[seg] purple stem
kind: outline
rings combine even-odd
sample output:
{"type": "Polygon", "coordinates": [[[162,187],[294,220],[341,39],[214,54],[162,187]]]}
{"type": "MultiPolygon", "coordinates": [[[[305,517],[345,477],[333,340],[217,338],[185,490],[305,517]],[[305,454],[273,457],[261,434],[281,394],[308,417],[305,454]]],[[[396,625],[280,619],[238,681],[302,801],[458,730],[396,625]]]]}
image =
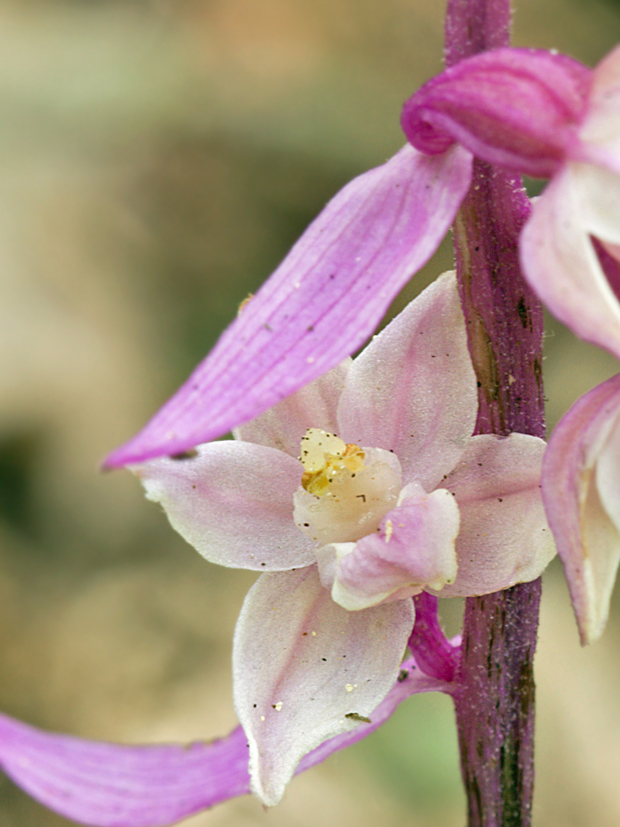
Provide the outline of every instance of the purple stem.
{"type": "MultiPolygon", "coordinates": [[[[469,345],[478,379],[480,408],[476,432],[505,435],[514,430],[544,437],[544,404],[542,386],[542,308],[520,274],[517,239],[530,208],[519,178],[476,159],[472,186],[455,221],[454,240],[460,292],[468,327],[469,345]]],[[[468,801],[468,827],[530,827],[533,786],[534,693],[533,660],[537,635],[540,579],[499,593],[466,600],[461,661],[456,676],[455,702],[463,778],[468,801]]],[[[446,21],[446,61],[448,66],[478,52],[509,45],[510,0],[449,0],[446,21]]]]}

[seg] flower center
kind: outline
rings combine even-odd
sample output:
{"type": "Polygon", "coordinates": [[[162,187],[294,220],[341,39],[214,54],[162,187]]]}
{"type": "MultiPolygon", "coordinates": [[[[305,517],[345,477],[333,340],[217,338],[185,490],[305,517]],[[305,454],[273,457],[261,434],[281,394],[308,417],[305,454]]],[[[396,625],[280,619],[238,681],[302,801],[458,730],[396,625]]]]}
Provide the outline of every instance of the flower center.
{"type": "Polygon", "coordinates": [[[294,519],[299,529],[322,545],[335,542],[352,542],[377,530],[385,514],[395,506],[402,486],[400,463],[393,453],[381,449],[360,447],[354,444],[347,444],[337,436],[312,427],[301,440],[301,461],[304,469],[300,487],[294,495],[294,519]]]}
{"type": "Polygon", "coordinates": [[[327,497],[334,496],[331,486],[333,482],[344,477],[354,478],[357,473],[364,470],[364,463],[365,453],[360,447],[354,444],[347,444],[337,436],[316,428],[309,428],[301,441],[301,461],[304,468],[301,483],[303,488],[311,494],[317,497],[327,497]]]}

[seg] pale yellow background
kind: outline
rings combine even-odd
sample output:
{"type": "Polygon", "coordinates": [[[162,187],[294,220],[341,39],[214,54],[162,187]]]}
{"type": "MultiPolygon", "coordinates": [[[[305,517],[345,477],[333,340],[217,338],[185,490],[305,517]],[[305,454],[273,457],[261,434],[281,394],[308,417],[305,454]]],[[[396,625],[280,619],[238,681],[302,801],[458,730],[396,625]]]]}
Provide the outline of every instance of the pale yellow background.
{"type": "MultiPolygon", "coordinates": [[[[35,724],[96,738],[127,740],[191,739],[225,734],[233,725],[229,658],[235,618],[252,576],[211,567],[173,533],[127,472],[100,475],[96,468],[103,455],[137,430],[203,357],[242,299],[267,276],[308,221],[348,178],[386,159],[403,143],[397,120],[402,101],[441,67],[443,3],[432,0],[19,0],[1,0],[0,22],[0,708],[35,724]]],[[[195,827],[248,826],[462,827],[464,820],[450,701],[442,696],[415,697],[375,737],[293,782],[280,808],[268,813],[250,797],[235,801],[189,822],[195,827]]],[[[539,689],[536,823],[541,827],[616,827],[620,821],[620,627],[617,604],[604,640],[587,651],[580,650],[560,567],[554,564],[546,577],[537,672],[539,689]]],[[[594,65],[620,34],[620,5],[596,0],[522,0],[516,10],[515,43],[560,49],[594,65]]],[[[556,421],[578,395],[617,370],[614,360],[579,343],[549,320],[546,363],[550,421],[556,421]]],[[[58,827],[66,822],[34,804],[2,777],[0,781],[1,827],[58,827]]],[[[451,264],[446,243],[407,296],[451,264]]],[[[451,631],[457,628],[459,606],[451,603],[446,612],[451,631]]]]}

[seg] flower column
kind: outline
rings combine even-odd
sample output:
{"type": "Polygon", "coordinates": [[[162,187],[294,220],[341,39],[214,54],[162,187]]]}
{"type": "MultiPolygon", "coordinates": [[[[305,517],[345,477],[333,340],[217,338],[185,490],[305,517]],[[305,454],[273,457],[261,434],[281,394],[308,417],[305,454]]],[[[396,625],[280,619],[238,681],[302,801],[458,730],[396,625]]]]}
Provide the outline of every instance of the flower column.
{"type": "MultiPolygon", "coordinates": [[[[520,273],[517,245],[519,234],[529,212],[529,204],[518,177],[475,159],[472,185],[456,218],[454,238],[460,294],[468,328],[469,344],[478,380],[480,407],[476,432],[506,435],[513,431],[544,437],[544,408],[541,367],[542,333],[542,308],[520,273]]],[[[463,778],[468,800],[468,827],[525,827],[530,824],[533,783],[534,693],[533,664],[537,630],[541,579],[490,595],[467,599],[463,633],[462,658],[457,678],[459,688],[455,696],[463,778]]],[[[446,21],[446,67],[479,52],[509,45],[510,0],[449,0],[446,21]]]]}

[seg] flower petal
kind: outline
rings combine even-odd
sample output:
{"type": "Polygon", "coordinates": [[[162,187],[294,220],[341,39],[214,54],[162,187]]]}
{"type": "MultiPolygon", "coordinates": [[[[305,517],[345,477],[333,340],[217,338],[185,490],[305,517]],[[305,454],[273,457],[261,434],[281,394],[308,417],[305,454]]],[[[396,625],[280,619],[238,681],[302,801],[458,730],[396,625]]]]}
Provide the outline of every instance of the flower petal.
{"type": "Polygon", "coordinates": [[[253,418],[298,389],[329,370],[362,345],[378,323],[396,294],[416,271],[428,260],[449,228],[471,178],[471,155],[457,146],[439,158],[425,157],[407,145],[384,165],[357,178],[336,195],[293,248],[289,255],[218,341],[216,347],[185,384],[136,437],[107,457],[107,467],[116,467],[167,454],[174,454],[215,438],[253,418]]]}
{"type": "Polygon", "coordinates": [[[611,53],[602,60],[592,73],[592,86],[588,101],[588,110],[580,134],[580,139],[590,151],[593,161],[601,163],[620,174],[620,47],[616,47],[611,53]]]}
{"type": "Polygon", "coordinates": [[[457,572],[455,542],[459,529],[459,510],[453,496],[444,488],[429,494],[421,492],[405,498],[398,507],[390,511],[381,523],[380,532],[368,535],[354,544],[333,544],[319,549],[317,553],[322,582],[327,588],[331,587],[333,600],[349,611],[359,611],[386,601],[405,598],[419,593],[429,584],[440,590],[444,584],[454,582],[457,572]]]}
{"type": "Polygon", "coordinates": [[[541,574],[555,554],[553,540],[545,516],[540,491],[541,464],[546,443],[536,437],[515,433],[503,440],[493,435],[481,435],[474,437],[461,462],[443,484],[455,494],[461,515],[461,528],[456,545],[458,568],[456,582],[437,593],[440,597],[480,595],[508,588],[517,583],[531,581],[541,574]]]}
{"type": "Polygon", "coordinates": [[[233,655],[234,695],[238,717],[248,737],[253,791],[268,805],[277,804],[302,757],[325,740],[355,728],[360,718],[367,718],[385,697],[399,672],[401,660],[413,623],[413,605],[411,601],[401,601],[357,612],[348,612],[336,605],[321,584],[315,566],[300,571],[265,575],[260,578],[248,594],[240,615],[235,635],[233,655]]]}
{"type": "Polygon", "coordinates": [[[565,571],[583,644],[594,642],[602,634],[607,620],[611,595],[620,558],[620,517],[616,498],[618,490],[620,407],[620,374],[588,392],[574,405],[558,424],[550,440],[543,467],[542,491],[549,521],[565,571]]]}
{"type": "Polygon", "coordinates": [[[571,166],[573,185],[578,193],[579,198],[582,224],[588,234],[613,245],[620,245],[620,174],[590,164],[576,163],[571,166]]]}
{"type": "Polygon", "coordinates": [[[270,446],[289,454],[295,458],[299,458],[301,439],[309,427],[319,428],[331,433],[337,432],[337,406],[351,362],[347,360],[266,411],[255,419],[235,429],[235,437],[244,441],[270,446]]]}
{"type": "MultiPolygon", "coordinates": [[[[244,730],[238,726],[228,737],[209,743],[196,742],[188,745],[160,745],[124,746],[44,732],[0,714],[0,766],[15,782],[42,804],[68,818],[97,827],[157,827],[170,824],[227,800],[251,792],[248,768],[249,751],[244,730]]],[[[412,657],[401,664],[398,678],[384,699],[372,713],[372,723],[361,723],[353,729],[323,743],[303,758],[296,770],[298,774],[318,764],[335,752],[347,747],[369,735],[392,715],[400,703],[413,694],[429,691],[451,692],[450,682],[424,675],[412,657]]]]}
{"type": "Polygon", "coordinates": [[[225,566],[263,571],[286,570],[314,563],[313,542],[299,531],[293,520],[293,495],[300,483],[302,467],[300,463],[278,450],[249,443],[223,441],[197,447],[197,456],[182,459],[162,458],[132,468],[144,485],[147,497],[163,506],[172,526],[209,561],[225,566]]]}
{"type": "Polygon", "coordinates": [[[419,149],[430,154],[444,151],[454,139],[481,159],[519,172],[541,177],[551,177],[573,147],[578,146],[577,131],[586,112],[586,103],[591,81],[591,71],[577,61],[560,54],[540,50],[503,48],[486,52],[461,61],[425,84],[404,106],[401,124],[409,140],[419,149]]]}
{"type": "Polygon", "coordinates": [[[434,282],[387,326],[354,361],[349,372],[338,410],[340,436],[347,441],[394,451],[400,460],[405,482],[415,479],[428,491],[436,487],[443,475],[453,469],[474,429],[478,405],[476,379],[469,354],[464,321],[454,273],[446,273],[434,282]]]}
{"type": "Polygon", "coordinates": [[[583,222],[583,204],[574,176],[576,164],[569,164],[566,169],[549,184],[540,198],[534,203],[531,215],[522,232],[520,240],[520,254],[523,270],[532,287],[551,312],[578,336],[603,348],[620,358],[620,304],[606,277],[583,222]]]}
{"type": "Polygon", "coordinates": [[[235,796],[249,793],[248,754],[246,736],[240,726],[224,739],[208,744],[198,742],[188,745],[124,746],[47,733],[0,715],[0,766],[24,790],[49,808],[71,819],[96,827],[155,827],[167,825],[235,796]]]}

